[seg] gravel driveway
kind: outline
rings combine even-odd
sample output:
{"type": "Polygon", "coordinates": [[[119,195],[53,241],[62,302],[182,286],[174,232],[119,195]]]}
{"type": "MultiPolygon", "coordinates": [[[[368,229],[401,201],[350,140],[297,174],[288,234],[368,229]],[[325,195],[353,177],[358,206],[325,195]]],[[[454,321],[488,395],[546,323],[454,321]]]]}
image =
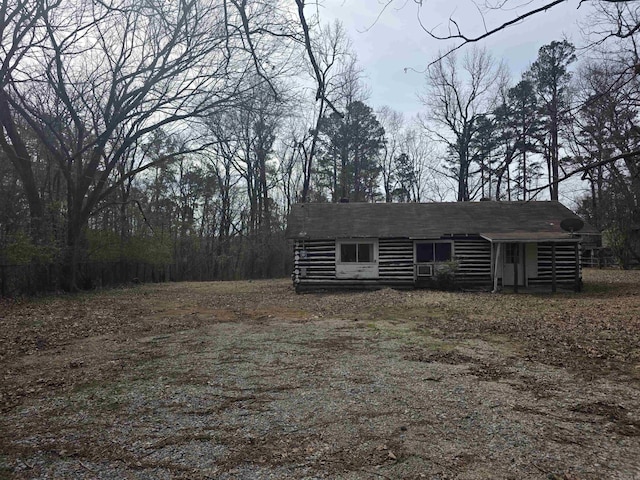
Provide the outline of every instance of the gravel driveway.
{"type": "Polygon", "coordinates": [[[391,291],[295,295],[287,281],[149,285],[136,288],[2,305],[2,418],[0,422],[0,478],[46,478],[387,479],[640,479],[640,376],[638,323],[640,274],[607,277],[595,271],[587,293],[550,296],[391,291]]]}

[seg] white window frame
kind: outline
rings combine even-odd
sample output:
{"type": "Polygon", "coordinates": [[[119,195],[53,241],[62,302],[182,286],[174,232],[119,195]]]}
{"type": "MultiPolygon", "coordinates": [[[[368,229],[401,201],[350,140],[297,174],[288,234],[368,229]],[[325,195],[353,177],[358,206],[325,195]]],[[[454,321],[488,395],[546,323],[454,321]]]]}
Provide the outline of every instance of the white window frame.
{"type": "MultiPolygon", "coordinates": [[[[417,265],[429,264],[434,265],[448,262],[449,261],[453,261],[455,258],[455,242],[451,240],[442,239],[434,240],[414,240],[414,263],[417,265]],[[435,260],[427,262],[419,262],[417,258],[417,245],[425,243],[430,243],[434,244],[441,243],[447,243],[451,245],[451,255],[449,260],[445,261],[439,261],[435,260]]],[[[434,255],[435,257],[435,250],[434,255]]]]}
{"type": "Polygon", "coordinates": [[[379,279],[379,268],[378,264],[379,254],[379,248],[378,239],[364,238],[350,238],[348,239],[340,239],[336,240],[336,263],[335,274],[337,279],[360,280],[379,279]],[[341,255],[341,247],[346,244],[369,244],[373,245],[373,261],[369,262],[342,262],[341,255]]]}
{"type": "Polygon", "coordinates": [[[341,239],[336,241],[336,263],[340,264],[349,265],[370,265],[378,263],[378,239],[341,239]],[[346,245],[348,244],[368,244],[373,246],[373,257],[371,262],[343,262],[341,256],[341,249],[342,245],[346,245]]]}

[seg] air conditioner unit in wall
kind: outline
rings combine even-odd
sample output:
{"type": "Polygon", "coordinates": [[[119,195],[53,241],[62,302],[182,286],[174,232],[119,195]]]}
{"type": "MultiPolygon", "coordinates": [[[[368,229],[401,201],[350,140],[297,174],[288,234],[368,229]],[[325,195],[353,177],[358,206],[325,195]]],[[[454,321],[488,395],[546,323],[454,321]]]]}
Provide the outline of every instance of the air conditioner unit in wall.
{"type": "Polygon", "coordinates": [[[429,277],[433,276],[433,265],[429,264],[425,264],[421,265],[417,265],[417,276],[420,277],[429,277]]]}

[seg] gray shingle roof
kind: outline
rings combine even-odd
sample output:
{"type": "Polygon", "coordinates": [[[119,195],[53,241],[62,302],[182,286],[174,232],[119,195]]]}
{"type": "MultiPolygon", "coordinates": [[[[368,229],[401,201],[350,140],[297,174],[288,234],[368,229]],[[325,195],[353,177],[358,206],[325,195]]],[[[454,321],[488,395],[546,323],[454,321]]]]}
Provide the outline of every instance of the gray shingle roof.
{"type": "MultiPolygon", "coordinates": [[[[478,235],[486,232],[497,233],[548,233],[551,237],[566,238],[567,234],[560,228],[560,222],[567,218],[578,218],[574,213],[558,202],[547,201],[531,202],[488,202],[414,203],[311,203],[294,205],[288,219],[287,238],[311,238],[318,239],[341,238],[390,238],[397,237],[420,238],[438,238],[444,235],[478,235]]],[[[597,234],[597,230],[586,224],[580,233],[597,234]]]]}

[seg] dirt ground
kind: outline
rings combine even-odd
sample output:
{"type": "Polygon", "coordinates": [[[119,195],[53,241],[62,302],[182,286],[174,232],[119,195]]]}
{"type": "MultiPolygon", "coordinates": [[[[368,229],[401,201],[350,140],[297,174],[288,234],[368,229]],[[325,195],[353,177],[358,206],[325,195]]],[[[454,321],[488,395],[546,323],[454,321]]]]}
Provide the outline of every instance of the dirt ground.
{"type": "Polygon", "coordinates": [[[146,285],[79,295],[0,303],[0,478],[71,478],[362,479],[640,479],[640,271],[585,271],[586,292],[557,294],[459,293],[384,290],[373,292],[295,294],[288,280],[245,282],[146,285]]]}

